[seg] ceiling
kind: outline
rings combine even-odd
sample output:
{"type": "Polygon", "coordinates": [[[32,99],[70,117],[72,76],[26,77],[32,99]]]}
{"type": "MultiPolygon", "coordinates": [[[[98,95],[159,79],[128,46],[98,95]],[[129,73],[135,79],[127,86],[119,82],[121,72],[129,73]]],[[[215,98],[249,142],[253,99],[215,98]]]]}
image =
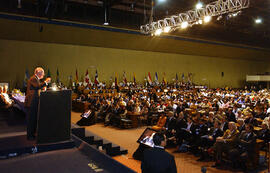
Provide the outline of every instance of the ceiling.
{"type": "MultiPolygon", "coordinates": [[[[69,20],[76,20],[96,24],[104,24],[105,9],[107,9],[108,19],[111,26],[134,29],[139,30],[140,25],[148,23],[152,7],[152,0],[41,0],[39,5],[36,0],[22,0],[22,9],[17,8],[18,0],[8,0],[10,1],[0,2],[0,11],[12,12],[37,16],[69,20]],[[47,11],[46,11],[49,2],[50,5],[47,11]]],[[[210,23],[203,25],[195,25],[192,27],[182,30],[177,30],[171,33],[172,35],[183,36],[192,38],[218,41],[249,45],[259,47],[270,48],[270,0],[250,0],[250,7],[243,10],[238,17],[228,18],[225,14],[220,21],[214,19],[210,23]],[[257,17],[261,17],[263,21],[261,24],[255,24],[254,21],[257,17]]],[[[159,20],[169,16],[181,13],[194,9],[198,0],[166,0],[166,2],[160,3],[154,1],[154,20],[159,20]]],[[[207,4],[215,0],[200,0],[203,4],[207,4]]]]}

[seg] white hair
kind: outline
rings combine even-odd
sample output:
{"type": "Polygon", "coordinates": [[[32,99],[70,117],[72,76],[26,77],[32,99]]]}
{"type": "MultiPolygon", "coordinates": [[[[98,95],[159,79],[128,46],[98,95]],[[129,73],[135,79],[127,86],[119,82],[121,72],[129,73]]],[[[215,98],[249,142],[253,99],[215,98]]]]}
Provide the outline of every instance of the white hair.
{"type": "Polygon", "coordinates": [[[44,69],[40,67],[37,67],[34,72],[36,74],[44,74],[44,69]]]}

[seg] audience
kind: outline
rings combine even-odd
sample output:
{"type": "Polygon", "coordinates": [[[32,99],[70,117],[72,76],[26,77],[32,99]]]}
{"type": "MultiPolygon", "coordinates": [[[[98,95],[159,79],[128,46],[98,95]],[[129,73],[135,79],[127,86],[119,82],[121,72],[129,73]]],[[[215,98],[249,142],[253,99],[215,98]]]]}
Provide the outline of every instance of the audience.
{"type": "Polygon", "coordinates": [[[164,85],[144,86],[131,83],[125,87],[114,88],[105,86],[89,90],[89,94],[82,94],[83,90],[75,90],[78,94],[78,100],[84,100],[93,105],[96,113],[97,120],[104,123],[106,125],[119,126],[119,121],[123,118],[135,121],[137,120],[133,118],[135,114],[140,125],[147,125],[158,131],[164,132],[168,140],[168,145],[173,146],[177,146],[177,151],[182,151],[183,146],[187,146],[189,151],[199,156],[200,161],[204,160],[213,156],[216,162],[214,166],[220,166],[224,156],[228,157],[234,163],[233,166],[240,165],[243,169],[247,169],[245,163],[248,158],[253,158],[247,153],[255,149],[256,137],[264,141],[264,146],[270,140],[269,130],[270,120],[269,116],[270,110],[270,92],[266,90],[242,89],[232,89],[228,88],[224,89],[216,88],[218,89],[197,88],[191,84],[183,83],[175,83],[171,85],[164,85]],[[246,139],[247,133],[250,137],[246,139]],[[250,142],[250,146],[246,144],[250,142]]]}

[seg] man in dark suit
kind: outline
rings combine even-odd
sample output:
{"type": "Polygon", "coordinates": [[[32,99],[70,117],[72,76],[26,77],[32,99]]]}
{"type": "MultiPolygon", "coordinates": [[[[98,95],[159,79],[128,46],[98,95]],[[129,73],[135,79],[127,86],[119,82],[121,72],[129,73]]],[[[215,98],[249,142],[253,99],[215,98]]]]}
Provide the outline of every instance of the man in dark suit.
{"type": "Polygon", "coordinates": [[[232,166],[237,167],[235,166],[240,165],[244,171],[246,168],[246,163],[248,160],[248,159],[252,160],[254,156],[255,151],[256,139],[257,138],[256,134],[253,133],[253,125],[251,124],[246,124],[245,127],[245,131],[242,131],[237,141],[237,147],[233,148],[235,149],[230,150],[230,154],[229,152],[232,161],[234,165],[232,166]]]}
{"type": "Polygon", "coordinates": [[[223,134],[223,133],[220,128],[220,123],[217,119],[214,123],[214,127],[211,129],[210,130],[209,134],[202,136],[201,137],[199,143],[200,144],[198,144],[201,149],[201,157],[196,161],[202,161],[208,157],[208,153],[205,151],[208,151],[209,148],[213,146],[216,141],[216,138],[222,136],[223,134]]]}
{"type": "Polygon", "coordinates": [[[164,146],[166,145],[165,135],[161,133],[156,133],[153,137],[154,147],[149,149],[145,150],[143,154],[143,158],[141,164],[142,173],[176,173],[177,171],[174,156],[173,156],[164,150],[164,146]]]}
{"type": "Polygon", "coordinates": [[[41,67],[37,67],[34,72],[34,75],[29,78],[27,85],[27,89],[25,101],[25,105],[27,112],[27,139],[29,140],[33,140],[35,139],[35,135],[37,124],[37,116],[39,100],[40,90],[49,83],[50,83],[51,79],[49,78],[48,78],[43,82],[39,81],[44,78],[44,71],[41,67]]]}

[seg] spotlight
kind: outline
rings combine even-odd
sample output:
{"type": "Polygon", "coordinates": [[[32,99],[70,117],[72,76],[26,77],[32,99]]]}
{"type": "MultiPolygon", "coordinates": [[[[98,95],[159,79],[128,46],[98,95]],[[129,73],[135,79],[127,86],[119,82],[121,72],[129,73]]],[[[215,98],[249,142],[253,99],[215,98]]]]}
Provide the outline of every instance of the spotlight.
{"type": "Polygon", "coordinates": [[[204,22],[200,19],[198,22],[198,24],[202,24],[204,22]]]}
{"type": "Polygon", "coordinates": [[[257,18],[256,20],[255,18],[255,23],[257,24],[261,24],[262,23],[262,19],[261,18],[257,18]]]}
{"type": "Polygon", "coordinates": [[[184,21],[186,22],[182,22],[181,24],[181,28],[184,29],[188,27],[188,22],[184,21]]]}
{"type": "Polygon", "coordinates": [[[239,14],[236,13],[233,13],[232,16],[235,17],[239,14]]]}
{"type": "Polygon", "coordinates": [[[155,36],[159,36],[162,32],[162,29],[157,29],[155,32],[155,36]]]}
{"type": "Polygon", "coordinates": [[[109,24],[110,23],[106,22],[102,25],[108,26],[109,24]]]}
{"type": "Polygon", "coordinates": [[[205,16],[204,19],[205,24],[206,23],[210,22],[211,18],[211,16],[205,16]]]}
{"type": "Polygon", "coordinates": [[[162,3],[166,2],[166,0],[158,0],[158,3],[162,3]]]}
{"type": "Polygon", "coordinates": [[[196,5],[196,9],[201,9],[203,6],[204,5],[200,2],[199,1],[196,5]]]}
{"type": "Polygon", "coordinates": [[[168,33],[171,29],[171,27],[170,26],[166,26],[164,29],[164,33],[168,33]]]}
{"type": "Polygon", "coordinates": [[[222,19],[222,16],[218,16],[217,19],[218,21],[222,19]]]}

